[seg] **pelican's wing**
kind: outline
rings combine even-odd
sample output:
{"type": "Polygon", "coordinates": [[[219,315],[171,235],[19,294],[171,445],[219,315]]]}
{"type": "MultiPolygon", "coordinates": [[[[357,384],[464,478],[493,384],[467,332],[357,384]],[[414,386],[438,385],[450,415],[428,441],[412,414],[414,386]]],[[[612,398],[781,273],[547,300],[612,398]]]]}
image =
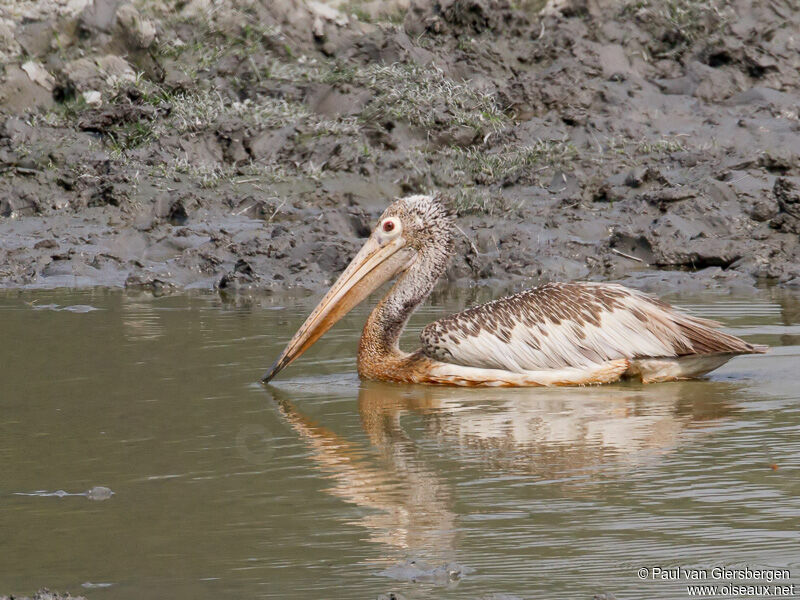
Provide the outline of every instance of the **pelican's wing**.
{"type": "Polygon", "coordinates": [[[467,366],[503,369],[515,372],[570,367],[588,367],[621,358],[672,357],[699,354],[764,352],[766,347],[757,346],[715,330],[719,323],[681,313],[669,305],[642,293],[616,284],[582,283],[561,283],[544,285],[449,316],[428,325],[421,334],[422,351],[426,356],[444,362],[467,366]]]}

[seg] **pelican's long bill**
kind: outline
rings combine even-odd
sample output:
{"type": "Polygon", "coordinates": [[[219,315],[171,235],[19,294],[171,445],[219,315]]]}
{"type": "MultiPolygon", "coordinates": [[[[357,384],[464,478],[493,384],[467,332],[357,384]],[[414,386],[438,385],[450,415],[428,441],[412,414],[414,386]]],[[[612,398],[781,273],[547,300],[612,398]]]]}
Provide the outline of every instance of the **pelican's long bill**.
{"type": "Polygon", "coordinates": [[[262,383],[267,383],[280,371],[301,355],[338,321],[380,286],[408,266],[413,254],[406,244],[406,240],[401,236],[384,241],[380,233],[376,231],[369,239],[299,329],[282,353],[262,379],[262,383]]]}

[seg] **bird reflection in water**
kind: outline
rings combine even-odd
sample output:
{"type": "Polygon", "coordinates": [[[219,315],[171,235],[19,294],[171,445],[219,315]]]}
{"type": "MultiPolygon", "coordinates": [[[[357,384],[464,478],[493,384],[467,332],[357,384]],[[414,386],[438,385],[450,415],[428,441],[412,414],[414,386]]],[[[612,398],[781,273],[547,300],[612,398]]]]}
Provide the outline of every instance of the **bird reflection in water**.
{"type": "Polygon", "coordinates": [[[311,452],[311,458],[334,484],[327,491],[351,504],[378,511],[364,516],[357,522],[369,532],[369,539],[400,550],[403,554],[438,562],[452,560],[457,546],[458,528],[452,477],[431,465],[430,448],[437,448],[439,458],[458,461],[486,477],[515,473],[560,486],[579,496],[592,476],[613,474],[641,461],[657,460],[659,456],[691,442],[693,431],[699,434],[717,426],[737,411],[738,383],[700,381],[674,383],[656,388],[637,385],[610,387],[498,390],[403,386],[363,380],[359,386],[358,405],[362,426],[378,456],[316,423],[303,414],[289,398],[298,394],[269,386],[285,421],[299,434],[311,452]],[[425,446],[424,453],[414,438],[425,446]]]}
{"type": "Polygon", "coordinates": [[[415,444],[400,427],[399,417],[405,409],[400,405],[389,407],[381,390],[369,390],[372,386],[366,384],[359,394],[359,409],[364,429],[379,455],[377,460],[357,444],[344,439],[329,429],[317,424],[299,411],[282,390],[271,389],[283,417],[305,442],[315,463],[335,484],[326,491],[359,507],[377,510],[362,517],[359,522],[370,534],[370,539],[407,552],[422,549],[428,557],[446,560],[455,543],[455,516],[452,510],[452,497],[449,485],[427,467],[419,455],[415,444]]]}

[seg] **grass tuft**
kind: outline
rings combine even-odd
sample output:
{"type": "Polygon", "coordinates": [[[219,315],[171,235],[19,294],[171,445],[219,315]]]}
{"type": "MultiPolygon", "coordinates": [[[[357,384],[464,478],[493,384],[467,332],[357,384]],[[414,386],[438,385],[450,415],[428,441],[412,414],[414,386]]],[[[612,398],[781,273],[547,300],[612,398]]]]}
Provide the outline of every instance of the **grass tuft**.
{"type": "Polygon", "coordinates": [[[732,16],[732,11],[725,0],[628,0],[623,6],[621,13],[623,17],[633,16],[643,23],[652,34],[656,43],[651,45],[652,54],[658,58],[674,57],[683,53],[691,44],[700,39],[708,37],[720,30],[729,22],[732,16]]]}
{"type": "Polygon", "coordinates": [[[476,148],[448,148],[436,154],[451,161],[456,178],[468,178],[480,184],[489,184],[500,183],[508,179],[531,178],[536,169],[543,170],[550,167],[569,168],[569,162],[577,157],[578,153],[574,145],[570,142],[551,140],[538,140],[534,143],[520,146],[509,144],[490,152],[476,148]]]}
{"type": "Polygon", "coordinates": [[[424,66],[412,63],[374,64],[363,66],[347,65],[335,62],[315,61],[288,63],[275,60],[268,65],[265,74],[268,78],[288,80],[297,83],[317,82],[331,84],[346,84],[370,90],[374,94],[373,98],[358,116],[362,122],[401,120],[423,128],[446,128],[464,125],[486,131],[498,131],[511,122],[492,95],[472,89],[467,83],[450,80],[441,69],[435,66],[424,66]]]}

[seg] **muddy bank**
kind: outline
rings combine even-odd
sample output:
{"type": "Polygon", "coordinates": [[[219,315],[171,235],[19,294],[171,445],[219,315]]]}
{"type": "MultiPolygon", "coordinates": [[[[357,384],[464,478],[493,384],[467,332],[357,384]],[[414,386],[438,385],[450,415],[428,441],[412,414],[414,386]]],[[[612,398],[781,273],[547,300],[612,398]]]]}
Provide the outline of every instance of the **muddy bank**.
{"type": "Polygon", "coordinates": [[[42,588],[35,593],[32,598],[27,596],[11,595],[10,596],[0,595],[0,600],[87,600],[82,596],[73,596],[68,593],[63,594],[59,592],[52,592],[46,588],[42,588]]]}
{"type": "Polygon", "coordinates": [[[0,285],[49,287],[105,285],[165,290],[183,288],[317,289],[329,283],[363,241],[378,214],[394,196],[424,192],[440,193],[458,214],[462,235],[447,279],[460,284],[534,283],[555,279],[618,279],[656,291],[684,286],[747,287],[767,282],[800,288],[800,9],[786,1],[610,0],[552,0],[548,3],[465,0],[374,2],[224,1],[33,0],[0,5],[0,113],[0,285]]]}

